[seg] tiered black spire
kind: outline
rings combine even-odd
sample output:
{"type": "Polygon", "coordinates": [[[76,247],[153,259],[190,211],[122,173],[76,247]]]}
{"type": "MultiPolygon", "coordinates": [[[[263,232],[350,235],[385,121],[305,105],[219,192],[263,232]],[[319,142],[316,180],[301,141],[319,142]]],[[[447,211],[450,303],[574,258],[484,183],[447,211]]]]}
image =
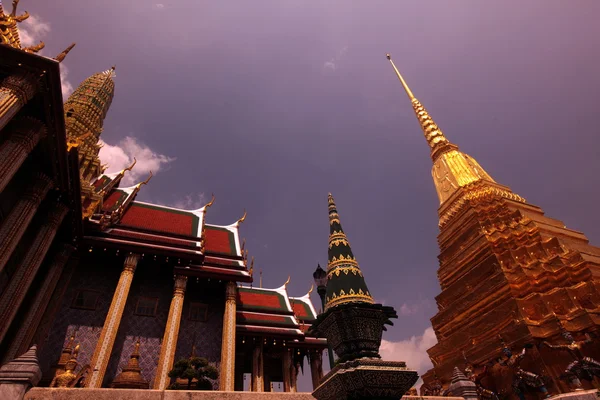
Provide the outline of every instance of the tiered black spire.
{"type": "Polygon", "coordinates": [[[342,228],[334,200],[330,192],[328,197],[330,229],[327,272],[328,278],[325,309],[327,310],[338,305],[350,302],[374,303],[372,296],[370,294],[359,266],[353,254],[346,236],[342,228]]]}

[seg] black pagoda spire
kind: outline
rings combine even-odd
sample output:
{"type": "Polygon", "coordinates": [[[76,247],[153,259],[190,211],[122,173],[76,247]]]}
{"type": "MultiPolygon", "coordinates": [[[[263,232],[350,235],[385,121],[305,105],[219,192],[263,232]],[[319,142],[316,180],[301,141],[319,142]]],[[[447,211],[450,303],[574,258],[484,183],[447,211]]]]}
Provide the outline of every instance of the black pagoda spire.
{"type": "Polygon", "coordinates": [[[374,303],[373,299],[367,287],[362,273],[350,247],[347,237],[342,228],[336,206],[331,193],[328,194],[328,200],[330,231],[328,254],[328,260],[327,273],[328,277],[325,310],[327,310],[338,305],[350,302],[374,303]]]}

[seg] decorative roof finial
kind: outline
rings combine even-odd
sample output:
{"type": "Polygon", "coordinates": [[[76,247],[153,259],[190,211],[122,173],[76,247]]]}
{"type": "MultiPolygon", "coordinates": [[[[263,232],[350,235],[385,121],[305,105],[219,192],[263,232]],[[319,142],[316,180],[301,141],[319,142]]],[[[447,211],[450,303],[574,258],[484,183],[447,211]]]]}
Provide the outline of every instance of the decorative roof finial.
{"type": "Polygon", "coordinates": [[[314,284],[311,284],[311,286],[307,294],[309,295],[313,292],[314,288],[314,284]]]}
{"type": "Polygon", "coordinates": [[[20,0],[13,0],[12,5],[12,11],[10,15],[13,17],[15,17],[16,16],[17,8],[19,1],[20,0]]]}
{"type": "Polygon", "coordinates": [[[253,276],[254,260],[254,256],[252,256],[251,259],[250,267],[249,272],[250,276],[253,276]]]}
{"type": "Polygon", "coordinates": [[[45,47],[45,43],[42,41],[40,41],[40,43],[36,45],[30,46],[22,49],[26,52],[29,53],[36,53],[38,52],[45,47]]]}
{"type": "Polygon", "coordinates": [[[432,119],[422,104],[416,99],[391,58],[389,53],[385,56],[390,62],[407,95],[411,101],[414,111],[423,131],[431,150],[431,156],[434,161],[436,160],[438,156],[449,150],[458,150],[457,146],[449,142],[445,137],[442,131],[432,119]]]}
{"type": "Polygon", "coordinates": [[[150,170],[148,178],[146,180],[139,183],[136,185],[139,189],[142,185],[146,185],[150,181],[153,176],[152,170],[151,172],[150,170]]]}
{"type": "Polygon", "coordinates": [[[236,225],[238,225],[245,221],[247,214],[246,210],[244,208],[244,213],[242,217],[236,222],[236,225]]]}
{"type": "Polygon", "coordinates": [[[291,276],[288,276],[288,278],[284,284],[283,286],[287,289],[287,285],[289,284],[291,280],[291,276]]]}
{"type": "Polygon", "coordinates": [[[210,195],[212,196],[210,201],[204,206],[204,208],[208,208],[212,206],[213,205],[215,200],[215,196],[214,193],[210,195]]]}
{"type": "Polygon", "coordinates": [[[70,51],[75,47],[76,43],[73,43],[69,46],[58,55],[55,58],[56,61],[61,62],[62,62],[70,51]]]}
{"type": "Polygon", "coordinates": [[[259,271],[259,288],[262,288],[262,278],[263,272],[261,268],[259,271]]]}
{"type": "Polygon", "coordinates": [[[131,171],[135,165],[136,165],[137,161],[135,157],[132,158],[134,158],[133,162],[130,166],[125,168],[123,171],[123,172],[127,171],[131,171]]]}

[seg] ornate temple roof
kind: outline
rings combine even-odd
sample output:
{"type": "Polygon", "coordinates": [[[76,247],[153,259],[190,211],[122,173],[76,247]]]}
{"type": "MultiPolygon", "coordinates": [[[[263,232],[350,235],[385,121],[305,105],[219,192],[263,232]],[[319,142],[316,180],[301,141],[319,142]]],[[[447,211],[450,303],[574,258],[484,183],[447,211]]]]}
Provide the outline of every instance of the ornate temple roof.
{"type": "Polygon", "coordinates": [[[242,310],[267,312],[277,314],[290,315],[294,314],[289,297],[288,297],[285,285],[275,289],[270,289],[243,287],[239,287],[238,290],[237,300],[238,308],[242,310]]]}
{"type": "Polygon", "coordinates": [[[328,278],[325,309],[328,309],[332,307],[350,302],[359,302],[374,303],[373,299],[370,294],[357,261],[353,254],[346,236],[342,228],[336,206],[333,197],[329,193],[328,198],[329,219],[330,227],[327,273],[328,278]]]}
{"type": "Polygon", "coordinates": [[[297,319],[304,322],[313,322],[317,317],[317,313],[310,299],[310,295],[311,291],[302,297],[289,297],[291,303],[292,309],[297,319]]]}
{"type": "MultiPolygon", "coordinates": [[[[196,238],[200,241],[204,221],[205,207],[195,210],[185,210],[142,202],[134,201],[123,214],[118,224],[119,226],[131,228],[137,228],[142,230],[164,234],[169,234],[191,238],[196,238]]],[[[108,197],[104,207],[111,206],[110,201],[112,196],[116,196],[120,201],[125,194],[116,194],[125,191],[124,189],[117,189],[108,197]]]]}
{"type": "Polygon", "coordinates": [[[278,288],[272,289],[245,287],[238,287],[237,308],[237,332],[253,336],[280,337],[291,340],[295,343],[307,346],[326,347],[326,339],[305,336],[311,324],[316,318],[316,311],[310,299],[310,292],[301,297],[289,297],[286,288],[286,284],[278,288]]]}

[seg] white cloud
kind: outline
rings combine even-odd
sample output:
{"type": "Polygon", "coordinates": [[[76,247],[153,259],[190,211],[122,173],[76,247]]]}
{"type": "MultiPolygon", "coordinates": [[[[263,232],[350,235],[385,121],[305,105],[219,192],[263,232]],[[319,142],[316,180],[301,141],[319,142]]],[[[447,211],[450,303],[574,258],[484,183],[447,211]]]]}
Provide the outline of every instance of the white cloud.
{"type": "Polygon", "coordinates": [[[37,44],[49,33],[51,29],[49,24],[41,20],[38,16],[34,15],[30,15],[30,17],[21,23],[19,25],[19,31],[21,43],[23,47],[28,47],[37,44]]]}
{"type": "MultiPolygon", "coordinates": [[[[19,24],[19,33],[22,47],[27,47],[39,44],[51,30],[50,24],[44,21],[35,15],[31,15],[28,19],[19,24]]],[[[62,61],[60,68],[61,88],[62,90],[63,100],[66,100],[73,91],[73,85],[67,80],[68,70],[62,61]]],[[[38,54],[43,54],[44,50],[43,48],[38,54]]]]}
{"type": "Polygon", "coordinates": [[[155,175],[160,169],[176,159],[155,152],[147,146],[143,144],[133,137],[127,136],[116,145],[111,145],[105,142],[100,141],[103,146],[100,150],[99,157],[103,164],[108,164],[107,174],[117,172],[131,165],[135,156],[137,161],[135,167],[125,175],[122,181],[124,186],[130,186],[145,179],[151,170],[155,175]]]}
{"type": "Polygon", "coordinates": [[[68,68],[63,64],[65,63],[61,63],[60,67],[61,87],[62,91],[63,101],[66,101],[70,94],[72,93],[74,89],[72,85],[68,80],[67,78],[68,74],[68,68]]]}
{"type": "Polygon", "coordinates": [[[207,196],[203,193],[199,193],[195,195],[189,194],[182,197],[184,198],[180,198],[168,206],[176,208],[187,210],[196,210],[204,206],[208,203],[207,196]]]}
{"type": "Polygon", "coordinates": [[[333,57],[328,61],[325,62],[323,67],[326,69],[330,69],[330,70],[334,71],[337,69],[340,59],[344,56],[348,49],[348,46],[346,45],[333,57]]]}
{"type": "MultiPolygon", "coordinates": [[[[395,361],[405,361],[408,368],[417,370],[420,376],[433,366],[426,351],[438,342],[432,327],[427,327],[421,336],[413,336],[409,339],[403,340],[396,342],[382,340],[380,351],[381,356],[384,360],[395,361]]],[[[422,383],[420,377],[415,385],[418,389],[422,383]]]]}
{"type": "Polygon", "coordinates": [[[155,9],[164,9],[165,5],[164,7],[164,4],[160,3],[156,4],[154,6],[155,9]]]}
{"type": "Polygon", "coordinates": [[[408,316],[413,315],[418,313],[421,309],[422,308],[420,304],[411,304],[403,303],[399,310],[399,314],[402,316],[408,316]]]}

